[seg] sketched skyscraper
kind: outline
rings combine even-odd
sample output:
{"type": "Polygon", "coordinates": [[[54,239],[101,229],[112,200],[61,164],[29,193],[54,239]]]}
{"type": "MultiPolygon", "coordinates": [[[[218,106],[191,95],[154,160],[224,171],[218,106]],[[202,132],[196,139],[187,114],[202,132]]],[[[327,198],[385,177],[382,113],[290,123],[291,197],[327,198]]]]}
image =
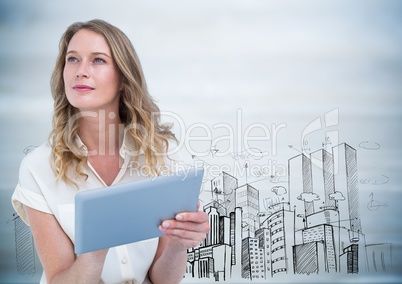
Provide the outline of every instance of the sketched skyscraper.
{"type": "Polygon", "coordinates": [[[254,233],[257,228],[256,225],[259,221],[258,222],[257,217],[259,210],[259,191],[255,188],[248,184],[246,184],[236,189],[236,207],[242,208],[242,220],[243,234],[243,238],[248,237],[253,237],[254,233]]]}
{"type": "Polygon", "coordinates": [[[241,272],[242,272],[241,268],[242,250],[242,212],[242,208],[236,207],[234,211],[230,213],[230,218],[231,222],[230,229],[230,244],[232,247],[231,261],[232,265],[231,270],[231,276],[235,278],[241,277],[241,272]]]}
{"type": "Polygon", "coordinates": [[[335,200],[330,198],[331,194],[334,194],[335,190],[334,179],[334,162],[332,154],[322,148],[310,154],[310,159],[312,163],[312,180],[313,192],[317,194],[320,198],[319,204],[321,208],[315,208],[315,212],[327,209],[335,209],[335,200]]]}
{"type": "Polygon", "coordinates": [[[220,208],[218,208],[218,212],[223,216],[229,217],[231,212],[234,212],[236,203],[235,198],[235,190],[238,186],[238,179],[223,171],[219,176],[211,180],[211,186],[212,196],[214,200],[220,200],[220,208]]]}
{"type": "Polygon", "coordinates": [[[311,161],[304,153],[288,159],[288,166],[289,188],[288,192],[290,204],[291,209],[295,209],[296,215],[298,217],[295,221],[295,229],[298,230],[304,228],[306,225],[306,217],[314,213],[314,206],[313,202],[308,202],[304,201],[298,197],[303,193],[312,193],[313,189],[312,178],[312,174],[311,161]]]}
{"type": "Polygon", "coordinates": [[[359,234],[357,233],[362,233],[359,209],[359,198],[357,183],[358,185],[357,166],[357,159],[356,150],[352,147],[345,143],[343,143],[333,147],[334,156],[337,155],[337,158],[334,157],[335,161],[338,161],[334,164],[337,168],[337,173],[334,177],[336,191],[340,191],[345,198],[345,200],[338,202],[340,217],[341,220],[349,220],[348,225],[348,229],[352,231],[351,237],[351,242],[354,238],[358,238],[359,234]],[[354,231],[358,234],[353,234],[354,231]]]}
{"type": "Polygon", "coordinates": [[[16,251],[17,269],[18,273],[22,275],[33,275],[36,273],[35,258],[34,244],[30,228],[31,227],[27,226],[17,214],[13,214],[14,218],[12,221],[14,221],[15,229],[15,239],[16,251]]]}
{"type": "Polygon", "coordinates": [[[220,218],[219,213],[218,213],[216,208],[209,204],[205,208],[204,206],[204,211],[208,214],[210,227],[211,228],[209,232],[207,234],[205,241],[204,241],[206,246],[209,246],[219,244],[220,240],[220,226],[219,228],[220,222],[220,218]]]}

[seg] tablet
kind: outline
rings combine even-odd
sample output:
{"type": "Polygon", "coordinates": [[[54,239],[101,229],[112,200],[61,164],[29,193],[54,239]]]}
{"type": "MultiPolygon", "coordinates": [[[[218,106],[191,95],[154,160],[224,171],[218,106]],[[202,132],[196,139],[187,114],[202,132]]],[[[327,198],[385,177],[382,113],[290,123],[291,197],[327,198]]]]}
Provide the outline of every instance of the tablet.
{"type": "Polygon", "coordinates": [[[157,229],[162,220],[173,219],[177,213],[184,212],[196,211],[204,170],[200,168],[193,168],[171,174],[143,180],[124,183],[112,186],[78,192],[75,197],[75,253],[80,254],[157,237],[164,235],[157,229]]]}

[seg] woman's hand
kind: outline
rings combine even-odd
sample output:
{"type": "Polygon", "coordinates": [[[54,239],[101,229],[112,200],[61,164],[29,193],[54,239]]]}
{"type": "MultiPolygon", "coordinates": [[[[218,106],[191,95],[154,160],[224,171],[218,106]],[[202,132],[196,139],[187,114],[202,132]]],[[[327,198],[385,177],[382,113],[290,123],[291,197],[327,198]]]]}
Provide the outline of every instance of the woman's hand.
{"type": "Polygon", "coordinates": [[[202,242],[206,238],[206,234],[210,231],[209,221],[208,215],[202,211],[198,211],[200,203],[198,203],[197,210],[196,212],[186,212],[180,213],[176,215],[174,220],[166,220],[159,226],[159,230],[170,240],[169,244],[172,246],[173,245],[179,249],[187,250],[188,249],[196,246],[202,242]]]}
{"type": "Polygon", "coordinates": [[[173,220],[164,220],[159,227],[159,229],[165,236],[160,238],[158,248],[152,265],[149,272],[150,277],[153,283],[178,283],[182,280],[186,270],[187,254],[187,249],[194,247],[201,243],[205,238],[210,229],[208,215],[204,212],[198,211],[200,204],[198,202],[197,211],[195,212],[184,212],[177,214],[173,220]]]}

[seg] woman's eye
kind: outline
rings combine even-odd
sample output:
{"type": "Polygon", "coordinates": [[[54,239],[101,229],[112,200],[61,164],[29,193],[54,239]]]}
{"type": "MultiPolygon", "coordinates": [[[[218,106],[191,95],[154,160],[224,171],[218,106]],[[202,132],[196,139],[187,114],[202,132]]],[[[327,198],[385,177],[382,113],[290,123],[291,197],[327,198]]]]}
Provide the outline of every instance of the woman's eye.
{"type": "Polygon", "coordinates": [[[79,60],[77,58],[73,57],[68,57],[67,60],[67,62],[76,62],[79,60]]]}
{"type": "Polygon", "coordinates": [[[105,63],[106,61],[104,59],[100,58],[95,58],[94,61],[96,63],[105,63]]]}

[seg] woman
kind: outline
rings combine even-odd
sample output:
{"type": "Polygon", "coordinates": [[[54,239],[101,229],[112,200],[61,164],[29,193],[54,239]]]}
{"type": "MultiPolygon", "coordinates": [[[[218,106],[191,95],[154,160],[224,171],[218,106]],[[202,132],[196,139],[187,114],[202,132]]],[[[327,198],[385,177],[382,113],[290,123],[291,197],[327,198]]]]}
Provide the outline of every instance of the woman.
{"type": "Polygon", "coordinates": [[[203,241],[209,229],[207,215],[201,211],[180,213],[172,220],[164,220],[160,227],[163,237],[103,250],[78,255],[74,255],[74,196],[78,190],[85,190],[143,178],[144,169],[148,177],[157,175],[172,161],[167,155],[170,143],[175,138],[169,128],[159,123],[159,110],[148,93],[140,64],[134,49],[125,34],[115,27],[101,20],[94,20],[84,23],[74,23],[65,32],[60,43],[60,50],[51,80],[51,87],[54,103],[53,129],[49,141],[36,149],[21,162],[19,182],[12,197],[13,205],[23,220],[30,225],[39,257],[45,272],[40,283],[121,283],[125,281],[133,283],[179,283],[185,273],[187,250],[203,241]]]}

